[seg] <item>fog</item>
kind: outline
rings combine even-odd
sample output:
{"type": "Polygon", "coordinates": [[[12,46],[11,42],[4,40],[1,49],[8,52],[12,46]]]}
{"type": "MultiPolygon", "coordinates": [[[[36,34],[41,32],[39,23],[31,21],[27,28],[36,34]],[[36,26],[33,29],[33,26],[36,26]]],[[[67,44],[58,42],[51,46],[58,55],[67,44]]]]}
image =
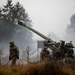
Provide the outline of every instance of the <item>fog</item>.
{"type": "Polygon", "coordinates": [[[26,25],[33,26],[31,24],[31,20],[30,20],[28,15],[26,11],[19,3],[18,1],[16,4],[12,4],[12,1],[11,0],[7,0],[9,1],[4,5],[2,6],[4,7],[0,7],[0,49],[4,49],[3,50],[7,56],[9,53],[9,48],[10,44],[9,44],[12,40],[15,44],[15,46],[16,44],[19,49],[20,53],[21,56],[23,50],[27,50],[26,49],[28,46],[32,49],[34,50],[35,47],[33,48],[34,43],[33,36],[32,32],[28,30],[28,29],[23,27],[18,24],[18,20],[24,20],[26,25]]]}
{"type": "MultiPolygon", "coordinates": [[[[41,0],[42,1],[38,0],[34,1],[34,0],[31,1],[27,0],[13,0],[14,3],[18,1],[21,3],[28,13],[29,16],[32,21],[32,28],[36,29],[38,31],[46,36],[50,37],[53,40],[59,42],[57,41],[63,40],[67,42],[73,41],[74,46],[75,44],[75,33],[73,30],[72,32],[70,28],[68,31],[68,26],[71,25],[72,25],[72,23],[70,19],[73,14],[74,14],[75,10],[74,6],[75,6],[74,0],[65,0],[67,1],[63,0],[64,1],[59,0],[55,1],[57,0],[50,1],[52,0],[43,0],[45,1],[41,0]]],[[[16,26],[12,24],[9,26],[10,25],[4,26],[7,24],[4,22],[3,21],[0,25],[0,48],[4,48],[3,49],[6,55],[7,54],[8,56],[9,52],[9,43],[10,41],[14,41],[15,43],[18,47],[20,51],[20,53],[21,55],[23,50],[26,50],[27,47],[30,46],[30,48],[32,51],[32,52],[37,49],[37,44],[36,44],[38,40],[41,40],[42,38],[33,32],[32,32],[26,28],[22,27],[18,25],[16,25],[16,26]],[[28,36],[26,32],[28,32],[31,34],[31,38],[29,35],[28,36]],[[15,32],[15,26],[17,30],[15,32]],[[20,32],[19,34],[17,33],[20,32]]],[[[0,3],[1,4],[2,2],[2,6],[4,4],[6,4],[6,0],[1,1],[3,0],[1,0],[0,3]]],[[[75,23],[74,24],[75,26],[75,23]]]]}

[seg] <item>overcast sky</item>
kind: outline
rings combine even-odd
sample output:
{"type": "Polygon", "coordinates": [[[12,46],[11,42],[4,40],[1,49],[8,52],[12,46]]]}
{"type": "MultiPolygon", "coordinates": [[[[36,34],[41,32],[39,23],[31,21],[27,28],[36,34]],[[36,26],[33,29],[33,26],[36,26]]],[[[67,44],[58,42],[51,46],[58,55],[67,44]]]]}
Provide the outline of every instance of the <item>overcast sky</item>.
{"type": "MultiPolygon", "coordinates": [[[[53,32],[59,37],[61,38],[59,39],[63,38],[63,36],[65,32],[65,30],[67,26],[70,22],[70,18],[75,12],[75,7],[74,9],[75,5],[75,0],[12,0],[14,3],[18,1],[22,4],[28,13],[31,20],[32,20],[33,28],[34,28],[39,31],[45,35],[48,35],[49,32],[53,32]]],[[[0,5],[1,5],[6,3],[6,0],[0,0],[0,5]]]]}

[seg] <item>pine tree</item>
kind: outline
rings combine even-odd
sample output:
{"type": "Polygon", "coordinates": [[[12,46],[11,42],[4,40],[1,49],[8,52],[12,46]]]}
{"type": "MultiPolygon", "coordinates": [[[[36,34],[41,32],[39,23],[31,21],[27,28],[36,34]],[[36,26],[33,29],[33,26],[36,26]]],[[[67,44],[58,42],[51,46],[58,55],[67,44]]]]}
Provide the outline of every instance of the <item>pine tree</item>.
{"type": "Polygon", "coordinates": [[[30,45],[32,45],[33,40],[32,39],[33,36],[31,32],[27,29],[20,26],[16,23],[18,21],[16,20],[21,20],[25,21],[26,24],[31,26],[31,21],[29,17],[29,16],[26,11],[20,3],[18,2],[15,4],[12,3],[12,0],[7,0],[7,1],[6,5],[2,5],[4,6],[0,9],[0,44],[2,42],[6,43],[12,40],[16,41],[18,44],[18,45],[22,45],[19,47],[24,47],[30,45]]]}
{"type": "Polygon", "coordinates": [[[75,40],[74,42],[75,36],[75,14],[73,15],[72,15],[70,19],[70,23],[67,27],[66,29],[66,33],[64,37],[65,40],[69,42],[69,41],[73,41],[74,46],[75,44],[75,40]]]}

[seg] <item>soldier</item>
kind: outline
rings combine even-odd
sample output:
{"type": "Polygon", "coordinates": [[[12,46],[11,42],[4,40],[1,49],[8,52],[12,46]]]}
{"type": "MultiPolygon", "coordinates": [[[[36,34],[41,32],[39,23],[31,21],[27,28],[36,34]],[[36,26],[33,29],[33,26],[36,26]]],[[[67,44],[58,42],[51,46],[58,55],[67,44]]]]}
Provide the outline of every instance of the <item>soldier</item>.
{"type": "Polygon", "coordinates": [[[12,64],[13,66],[16,65],[16,60],[19,59],[19,52],[18,48],[14,43],[12,40],[10,43],[10,47],[9,52],[10,50],[9,59],[10,60],[12,60],[12,64]]]}
{"type": "Polygon", "coordinates": [[[71,58],[74,58],[74,55],[73,57],[74,53],[74,50],[73,49],[74,47],[71,40],[70,43],[66,43],[65,48],[66,46],[68,56],[71,58]]]}
{"type": "Polygon", "coordinates": [[[48,49],[46,45],[43,50],[42,50],[40,55],[41,61],[45,61],[50,59],[50,51],[49,53],[48,49]]]}
{"type": "Polygon", "coordinates": [[[55,59],[59,59],[60,57],[61,47],[59,46],[61,46],[59,42],[55,44],[55,51],[53,53],[53,57],[54,61],[55,59]]]}

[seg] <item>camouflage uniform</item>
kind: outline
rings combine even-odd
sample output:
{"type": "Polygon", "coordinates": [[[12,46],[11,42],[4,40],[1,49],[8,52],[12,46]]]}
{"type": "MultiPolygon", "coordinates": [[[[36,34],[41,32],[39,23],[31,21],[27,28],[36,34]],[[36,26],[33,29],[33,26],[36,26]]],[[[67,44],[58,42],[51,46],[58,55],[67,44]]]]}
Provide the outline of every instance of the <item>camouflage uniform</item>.
{"type": "Polygon", "coordinates": [[[16,64],[16,60],[19,59],[19,51],[17,46],[13,44],[15,43],[14,42],[10,42],[10,47],[9,52],[10,50],[9,59],[10,60],[12,60],[12,65],[15,65],[16,64]]]}
{"type": "Polygon", "coordinates": [[[73,54],[74,56],[74,49],[73,51],[74,45],[73,47],[72,41],[69,41],[71,42],[66,44],[66,48],[68,52],[67,52],[69,57],[72,58],[74,58],[73,54]]]}
{"type": "Polygon", "coordinates": [[[61,50],[60,43],[56,43],[55,47],[55,51],[53,53],[53,59],[56,60],[54,59],[59,59],[61,50]]]}
{"type": "Polygon", "coordinates": [[[55,52],[54,55],[56,58],[56,59],[60,60],[58,59],[63,59],[65,56],[66,51],[65,46],[65,41],[62,40],[61,43],[57,43],[55,48],[55,52]]]}
{"type": "Polygon", "coordinates": [[[47,49],[47,47],[45,47],[41,52],[40,56],[41,60],[42,61],[46,61],[50,59],[50,53],[47,49]]]}

